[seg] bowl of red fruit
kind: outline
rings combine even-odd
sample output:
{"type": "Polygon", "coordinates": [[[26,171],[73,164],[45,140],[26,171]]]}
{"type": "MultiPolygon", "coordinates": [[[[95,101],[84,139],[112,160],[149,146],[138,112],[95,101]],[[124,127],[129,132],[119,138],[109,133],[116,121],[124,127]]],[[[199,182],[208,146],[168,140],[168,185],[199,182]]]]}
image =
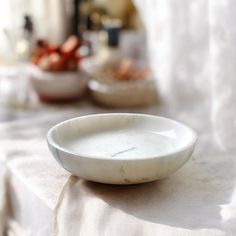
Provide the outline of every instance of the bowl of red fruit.
{"type": "Polygon", "coordinates": [[[82,46],[82,42],[75,36],[71,36],[61,45],[57,45],[51,44],[44,40],[38,40],[31,60],[31,64],[29,68],[32,86],[39,98],[41,100],[45,102],[65,102],[77,100],[79,98],[84,94],[87,88],[87,78],[85,74],[78,69],[79,64],[83,57],[81,56],[80,51],[82,46]]]}

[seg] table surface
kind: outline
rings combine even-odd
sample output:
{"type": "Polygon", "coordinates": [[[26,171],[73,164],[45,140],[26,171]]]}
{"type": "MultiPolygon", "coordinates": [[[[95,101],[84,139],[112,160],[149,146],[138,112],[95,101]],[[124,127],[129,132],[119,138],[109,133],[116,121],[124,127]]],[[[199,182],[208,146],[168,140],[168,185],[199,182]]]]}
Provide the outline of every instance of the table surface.
{"type": "Polygon", "coordinates": [[[121,235],[125,232],[129,235],[152,235],[156,232],[162,235],[229,235],[235,232],[235,196],[234,192],[236,175],[235,168],[236,159],[233,151],[221,151],[214,139],[214,133],[210,117],[210,105],[207,100],[199,106],[199,101],[193,101],[184,105],[160,103],[146,108],[124,109],[110,109],[98,107],[90,102],[82,101],[72,105],[41,105],[34,111],[25,112],[26,116],[7,122],[0,123],[0,145],[6,157],[7,168],[10,174],[9,195],[9,203],[11,207],[11,218],[34,235],[51,235],[55,228],[49,225],[54,221],[58,224],[56,228],[56,235],[102,235],[121,235]],[[117,186],[94,183],[71,177],[69,173],[61,169],[53,159],[46,146],[45,135],[48,129],[55,124],[66,119],[87,114],[102,113],[106,112],[134,112],[165,116],[185,123],[195,129],[199,135],[197,147],[192,157],[185,166],[171,176],[165,179],[145,184],[126,186],[117,186]],[[27,202],[33,204],[35,209],[33,213],[27,202]],[[45,220],[37,220],[41,214],[45,220]],[[75,199],[70,196],[75,195],[75,199]]]}

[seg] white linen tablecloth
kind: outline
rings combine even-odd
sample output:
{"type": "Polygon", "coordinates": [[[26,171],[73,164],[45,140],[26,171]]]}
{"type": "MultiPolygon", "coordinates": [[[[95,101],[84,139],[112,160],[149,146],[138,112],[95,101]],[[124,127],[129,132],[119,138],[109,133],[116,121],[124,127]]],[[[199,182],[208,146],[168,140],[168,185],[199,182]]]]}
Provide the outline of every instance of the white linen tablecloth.
{"type": "Polygon", "coordinates": [[[134,109],[129,112],[139,112],[158,115],[164,115],[182,121],[196,129],[199,134],[199,141],[193,156],[187,164],[173,175],[165,179],[146,184],[126,186],[115,186],[89,182],[72,176],[54,161],[46,145],[45,134],[50,127],[61,120],[81,115],[102,112],[112,112],[108,110],[95,107],[86,103],[81,103],[74,107],[41,108],[43,112],[34,118],[16,121],[0,125],[0,145],[6,157],[1,166],[7,169],[8,181],[4,185],[8,195],[7,200],[8,214],[2,215],[9,218],[7,227],[1,219],[0,228],[8,228],[8,235],[16,236],[23,235],[43,236],[47,235],[70,236],[79,235],[83,236],[110,235],[114,236],[123,235],[138,236],[145,235],[192,235],[235,235],[235,224],[234,205],[231,200],[234,192],[236,174],[235,169],[235,153],[229,152],[221,152],[214,142],[210,120],[208,114],[209,108],[208,103],[200,105],[191,101],[191,105],[183,107],[178,110],[164,104],[160,104],[144,109],[134,109]]]}

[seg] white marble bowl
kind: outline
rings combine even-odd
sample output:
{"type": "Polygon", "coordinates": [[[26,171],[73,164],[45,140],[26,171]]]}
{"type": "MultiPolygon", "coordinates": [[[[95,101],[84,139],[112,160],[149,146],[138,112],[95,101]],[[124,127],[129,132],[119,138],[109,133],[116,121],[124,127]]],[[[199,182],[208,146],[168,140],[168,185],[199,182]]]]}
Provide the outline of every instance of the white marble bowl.
{"type": "Polygon", "coordinates": [[[49,130],[47,137],[48,145],[51,152],[60,165],[74,175],[92,181],[113,184],[133,184],[147,182],[166,177],[174,172],[182,166],[190,157],[193,151],[197,138],[196,133],[190,128],[176,121],[161,117],[141,114],[117,113],[110,113],[108,114],[103,114],[84,116],[68,120],[58,124],[49,130]]]}
{"type": "Polygon", "coordinates": [[[85,74],[77,71],[73,72],[50,72],[44,71],[40,69],[35,66],[30,66],[29,71],[33,88],[41,100],[47,102],[65,102],[69,101],[76,100],[84,94],[87,88],[88,80],[85,74]]]}

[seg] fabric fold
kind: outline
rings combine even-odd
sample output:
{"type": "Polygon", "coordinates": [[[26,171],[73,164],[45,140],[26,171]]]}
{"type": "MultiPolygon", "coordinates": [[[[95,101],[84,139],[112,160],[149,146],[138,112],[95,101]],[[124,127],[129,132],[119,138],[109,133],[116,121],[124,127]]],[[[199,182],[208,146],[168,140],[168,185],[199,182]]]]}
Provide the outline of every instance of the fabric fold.
{"type": "Polygon", "coordinates": [[[7,219],[7,204],[6,189],[6,185],[7,175],[6,166],[5,161],[6,163],[6,158],[4,154],[2,153],[0,153],[0,236],[3,236],[5,231],[7,219]]]}

